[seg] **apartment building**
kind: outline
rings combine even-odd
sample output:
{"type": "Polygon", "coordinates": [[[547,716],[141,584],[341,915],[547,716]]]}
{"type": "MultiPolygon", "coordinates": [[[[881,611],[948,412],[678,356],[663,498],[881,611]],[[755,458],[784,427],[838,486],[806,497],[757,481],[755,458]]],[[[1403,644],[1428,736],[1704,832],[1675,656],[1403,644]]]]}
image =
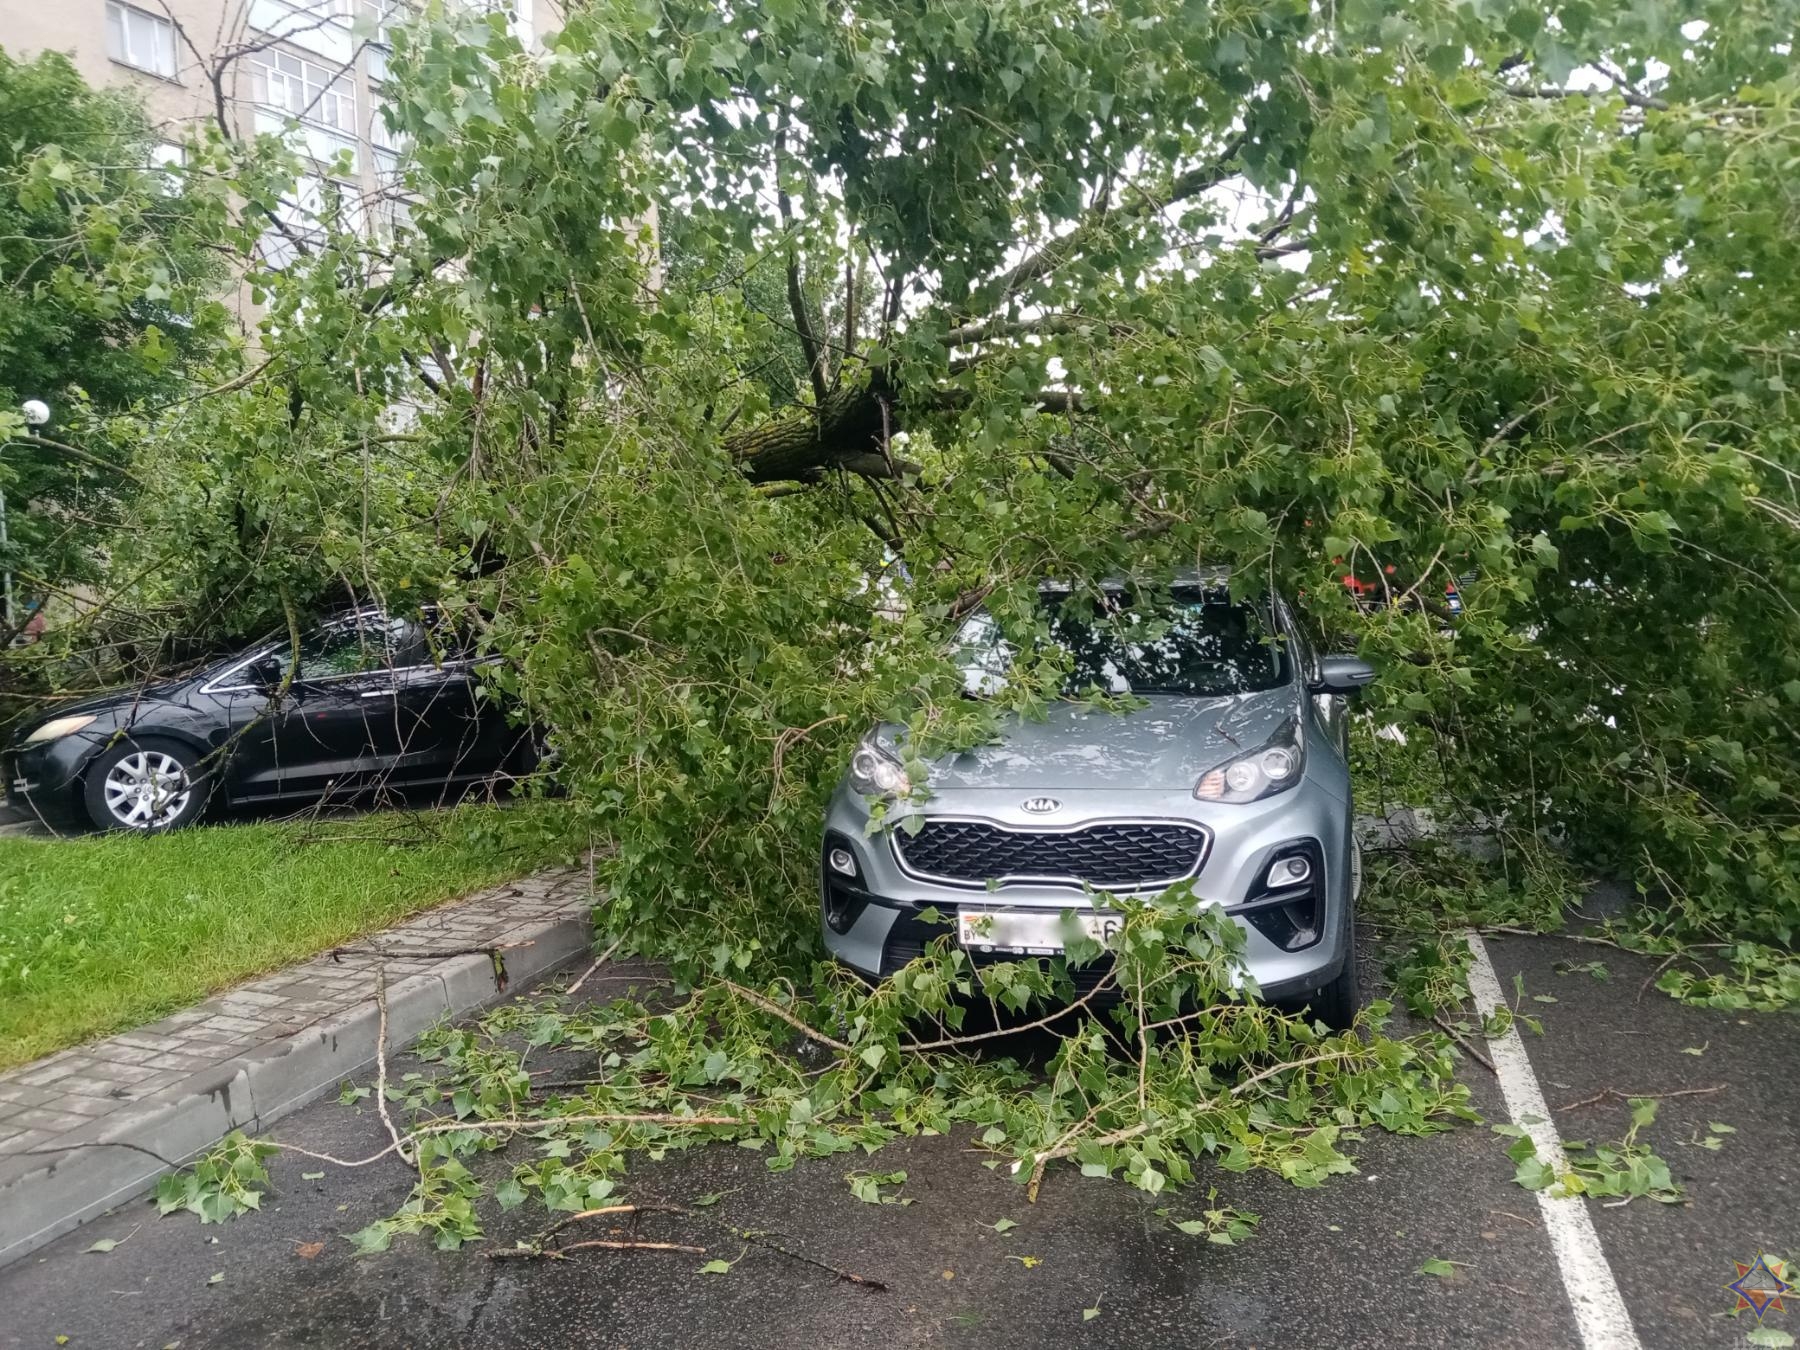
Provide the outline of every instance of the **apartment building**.
{"type": "MultiPolygon", "coordinates": [[[[354,228],[376,228],[406,207],[397,180],[397,162],[404,148],[382,117],[391,25],[406,12],[399,0],[28,0],[0,0],[0,45],[19,58],[54,49],[69,54],[89,84],[131,87],[169,138],[156,152],[161,161],[178,159],[185,123],[221,121],[233,136],[287,132],[314,164],[280,212],[290,234],[302,237],[316,228],[332,182],[354,228]]],[[[527,47],[538,43],[534,10],[544,12],[549,0],[470,0],[481,7],[502,9],[527,47]]],[[[271,229],[263,240],[266,261],[278,266],[291,258],[295,246],[283,232],[271,229]]]]}

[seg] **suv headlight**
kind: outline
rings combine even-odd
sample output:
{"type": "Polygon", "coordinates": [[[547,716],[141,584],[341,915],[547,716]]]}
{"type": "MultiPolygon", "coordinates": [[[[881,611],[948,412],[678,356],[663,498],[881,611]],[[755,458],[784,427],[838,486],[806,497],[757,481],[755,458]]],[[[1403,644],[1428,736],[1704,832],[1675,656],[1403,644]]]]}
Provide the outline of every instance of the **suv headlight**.
{"type": "Polygon", "coordinates": [[[911,782],[902,764],[879,745],[876,730],[872,729],[859,742],[850,762],[849,775],[851,786],[864,797],[904,796],[911,790],[911,782]]]}
{"type": "Polygon", "coordinates": [[[1289,718],[1264,744],[1206,772],[1195,785],[1194,794],[1199,800],[1237,803],[1253,802],[1291,788],[1299,782],[1304,768],[1304,745],[1297,721],[1289,718]]]}
{"type": "Polygon", "coordinates": [[[54,719],[38,727],[26,737],[24,745],[39,744],[56,740],[87,727],[96,720],[96,715],[71,715],[54,719]]]}

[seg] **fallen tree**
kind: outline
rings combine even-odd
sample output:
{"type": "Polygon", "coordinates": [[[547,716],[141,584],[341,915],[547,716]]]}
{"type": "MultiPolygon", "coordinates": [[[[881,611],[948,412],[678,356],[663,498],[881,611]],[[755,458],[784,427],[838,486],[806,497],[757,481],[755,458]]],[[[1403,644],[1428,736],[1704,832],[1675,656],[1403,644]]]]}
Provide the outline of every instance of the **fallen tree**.
{"type": "MultiPolygon", "coordinates": [[[[944,643],[972,605],[1022,611],[1040,578],[1232,562],[1240,589],[1281,585],[1331,641],[1355,642],[1384,668],[1373,707],[1444,753],[1433,791],[1535,839],[1558,833],[1658,894],[1645,921],[1670,942],[1730,942],[1730,969],[1692,995],[1773,1007],[1800,993],[1790,947],[1799,916],[1800,464],[1790,392],[1800,301],[1788,248],[1800,210],[1789,11],[1753,3],[1679,27],[1635,7],[1191,5],[622,4],[580,6],[543,56],[526,53],[498,19],[434,18],[395,38],[393,128],[410,139],[406,218],[372,240],[328,208],[298,263],[253,274],[270,303],[254,376],[144,426],[142,534],[120,541],[115,563],[154,599],[195,598],[207,622],[247,628],[347,591],[399,604],[425,594],[468,613],[501,663],[493,682],[553,728],[573,806],[609,842],[605,941],[663,957],[688,988],[812,991],[790,1017],[859,1051],[821,1091],[868,1127],[862,1093],[901,1088],[884,1042],[830,1032],[828,1017],[868,1011],[815,962],[815,848],[822,801],[855,736],[881,717],[940,747],[986,733],[1001,710],[964,699],[944,643]]],[[[1172,1100],[1194,1046],[1177,1037],[1166,1061],[1128,1072],[1130,1092],[1057,1101],[1015,1136],[1032,1157],[1090,1145],[1097,1163],[1147,1175],[1146,1115],[1190,1122],[1225,1102],[1172,1100]]],[[[1371,1042],[1419,1099],[1409,1128],[1441,1115],[1435,1050],[1371,1042]]],[[[755,1009],[763,1042],[784,1018],[715,993],[686,1022],[755,1009]]],[[[1020,677],[1008,706],[1029,711],[1048,690],[1020,677]]],[[[1337,1157],[1314,1115],[1289,1124],[1337,1157]]],[[[1278,1018],[1271,1044],[1310,1034],[1278,1018]]]]}

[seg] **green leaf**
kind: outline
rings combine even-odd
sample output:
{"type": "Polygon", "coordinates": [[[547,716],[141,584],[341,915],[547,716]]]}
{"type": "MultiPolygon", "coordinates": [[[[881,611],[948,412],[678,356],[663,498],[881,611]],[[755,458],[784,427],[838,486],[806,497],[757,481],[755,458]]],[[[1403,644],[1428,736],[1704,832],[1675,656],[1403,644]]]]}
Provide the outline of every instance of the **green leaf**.
{"type": "Polygon", "coordinates": [[[1532,1191],[1544,1190],[1556,1182],[1556,1174],[1550,1164],[1541,1158],[1533,1156],[1519,1162],[1516,1168],[1514,1179],[1521,1186],[1532,1191]]]}
{"type": "Polygon", "coordinates": [[[494,1193],[495,1199],[503,1211],[514,1209],[526,1200],[526,1189],[516,1178],[508,1178],[497,1186],[494,1193]]]}
{"type": "Polygon", "coordinates": [[[1425,1260],[1417,1269],[1417,1273],[1435,1276],[1441,1278],[1453,1278],[1457,1272],[1457,1264],[1445,1259],[1433,1257],[1425,1260]]]}
{"type": "Polygon", "coordinates": [[[388,1221],[378,1221],[348,1236],[348,1240],[354,1245],[358,1253],[364,1255],[382,1252],[389,1249],[394,1230],[388,1221]]]}
{"type": "Polygon", "coordinates": [[[104,1254],[109,1253],[119,1245],[119,1240],[107,1238],[97,1240],[84,1250],[87,1252],[104,1254]]]}
{"type": "Polygon", "coordinates": [[[733,1263],[720,1259],[715,1259],[707,1262],[700,1268],[700,1273],[721,1275],[730,1273],[733,1263]]]}

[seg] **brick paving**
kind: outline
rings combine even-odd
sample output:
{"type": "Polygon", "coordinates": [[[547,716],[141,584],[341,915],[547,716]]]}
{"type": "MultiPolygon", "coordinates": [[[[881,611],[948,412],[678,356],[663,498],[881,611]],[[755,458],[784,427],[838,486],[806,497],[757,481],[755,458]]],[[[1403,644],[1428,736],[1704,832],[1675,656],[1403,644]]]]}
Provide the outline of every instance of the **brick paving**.
{"type": "Polygon", "coordinates": [[[142,1028],[74,1047],[0,1074],[0,1161],[10,1154],[55,1147],[61,1135],[105,1125],[105,1117],[206,1069],[373,1000],[377,967],[385,965],[389,983],[448,964],[450,951],[509,946],[546,923],[585,916],[594,902],[586,869],[563,869],[538,874],[428,911],[398,926],[350,943],[337,958],[327,954],[248,982],[142,1028]]]}

